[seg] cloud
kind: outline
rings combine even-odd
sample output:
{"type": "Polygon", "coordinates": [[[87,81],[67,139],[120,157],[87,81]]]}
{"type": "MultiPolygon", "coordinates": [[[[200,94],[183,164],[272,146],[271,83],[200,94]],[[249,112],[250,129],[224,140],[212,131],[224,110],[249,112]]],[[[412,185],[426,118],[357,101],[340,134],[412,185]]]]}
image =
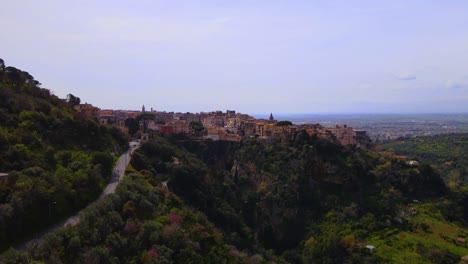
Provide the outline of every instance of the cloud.
{"type": "Polygon", "coordinates": [[[413,74],[409,73],[405,72],[407,73],[402,73],[394,75],[395,78],[399,80],[408,81],[415,80],[416,78],[417,77],[413,74]]]}
{"type": "Polygon", "coordinates": [[[452,80],[448,80],[445,84],[445,85],[448,89],[455,90],[463,90],[467,89],[468,91],[468,83],[464,82],[461,82],[452,80]]]}

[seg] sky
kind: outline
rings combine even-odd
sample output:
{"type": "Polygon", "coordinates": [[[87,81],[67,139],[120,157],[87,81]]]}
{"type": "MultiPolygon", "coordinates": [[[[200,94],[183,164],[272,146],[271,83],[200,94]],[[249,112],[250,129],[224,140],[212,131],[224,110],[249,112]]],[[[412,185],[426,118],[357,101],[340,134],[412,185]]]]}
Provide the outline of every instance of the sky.
{"type": "Polygon", "coordinates": [[[0,0],[0,56],[6,64],[27,71],[56,95],[63,98],[69,93],[103,109],[140,109],[143,104],[148,110],[194,112],[231,109],[244,113],[384,113],[468,112],[468,0],[425,0],[359,1],[355,0],[259,1],[177,1],[137,0],[133,1],[57,0],[0,0]]]}

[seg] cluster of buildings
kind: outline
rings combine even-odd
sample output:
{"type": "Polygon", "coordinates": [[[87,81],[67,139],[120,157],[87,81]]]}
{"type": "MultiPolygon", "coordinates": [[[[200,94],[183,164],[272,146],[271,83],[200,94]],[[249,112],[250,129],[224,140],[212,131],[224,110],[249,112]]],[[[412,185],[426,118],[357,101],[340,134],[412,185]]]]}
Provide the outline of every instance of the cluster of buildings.
{"type": "Polygon", "coordinates": [[[102,110],[99,108],[87,103],[84,104],[80,104],[73,106],[78,116],[89,118],[93,118],[99,121],[99,123],[106,125],[106,124],[113,125],[123,128],[125,127],[125,121],[130,118],[135,118],[143,112],[138,111],[118,110],[102,110]]]}
{"type": "MultiPolygon", "coordinates": [[[[114,125],[124,130],[127,129],[127,120],[131,119],[139,120],[139,135],[142,140],[146,140],[154,132],[174,134],[185,134],[189,138],[196,140],[198,139],[232,141],[239,142],[246,138],[255,137],[264,140],[282,139],[289,140],[294,140],[298,131],[304,131],[311,136],[315,136],[329,138],[334,138],[343,145],[369,146],[371,142],[365,130],[355,130],[345,125],[328,128],[318,124],[293,124],[287,121],[277,122],[272,115],[267,119],[257,119],[249,115],[238,113],[232,110],[195,113],[166,112],[152,111],[146,111],[144,105],[141,111],[113,110],[102,110],[90,104],[85,103],[73,106],[78,116],[94,118],[104,125],[114,125]]],[[[8,173],[0,173],[0,186],[7,185],[8,173]]]]}
{"type": "Polygon", "coordinates": [[[315,135],[321,137],[336,138],[342,145],[351,145],[366,146],[370,144],[370,140],[366,132],[362,130],[355,130],[345,125],[328,128],[318,124],[302,124],[298,125],[287,122],[277,122],[272,115],[267,119],[257,119],[249,115],[238,113],[232,110],[194,113],[166,112],[146,110],[144,105],[141,111],[111,110],[101,110],[89,104],[81,104],[74,107],[78,112],[91,117],[95,117],[102,124],[110,124],[115,125],[124,129],[126,124],[126,120],[130,118],[139,120],[140,134],[141,139],[144,140],[148,138],[150,134],[156,132],[174,134],[184,134],[193,139],[200,139],[234,141],[239,142],[245,138],[256,137],[264,140],[277,139],[284,139],[293,140],[298,131],[306,131],[310,136],[315,135]]]}
{"type": "Polygon", "coordinates": [[[239,142],[245,138],[254,137],[265,140],[274,139],[282,139],[293,140],[298,131],[306,131],[310,136],[314,135],[331,138],[336,138],[342,145],[349,145],[368,146],[371,142],[365,130],[355,130],[345,125],[328,128],[324,127],[319,124],[305,124],[297,125],[286,122],[280,122],[276,121],[271,113],[269,119],[257,119],[249,115],[238,113],[232,110],[195,113],[189,113],[159,112],[155,111],[149,112],[145,112],[143,107],[142,113],[148,113],[154,115],[153,119],[140,121],[140,128],[146,135],[152,131],[164,133],[172,133],[176,134],[181,133],[191,135],[193,139],[200,139],[232,141],[239,142]],[[195,127],[203,126],[203,131],[197,131],[195,127]]]}

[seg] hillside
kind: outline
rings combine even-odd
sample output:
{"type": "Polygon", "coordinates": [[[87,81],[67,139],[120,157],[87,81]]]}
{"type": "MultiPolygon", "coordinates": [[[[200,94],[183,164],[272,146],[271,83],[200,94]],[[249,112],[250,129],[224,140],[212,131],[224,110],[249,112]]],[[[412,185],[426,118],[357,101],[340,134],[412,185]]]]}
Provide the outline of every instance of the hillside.
{"type": "Polygon", "coordinates": [[[73,108],[79,99],[74,97],[74,101],[66,102],[51,94],[49,90],[40,87],[40,83],[27,72],[6,65],[0,58],[0,172],[8,174],[0,184],[0,250],[5,250],[8,246],[68,215],[95,199],[110,176],[115,156],[127,148],[127,141],[124,135],[116,128],[105,127],[98,124],[95,120],[77,115],[73,108]]]}
{"type": "MultiPolygon", "coordinates": [[[[411,165],[394,155],[349,146],[298,131],[293,140],[264,140],[253,138],[240,142],[178,140],[177,136],[155,134],[134,153],[124,179],[118,186],[116,193],[96,202],[84,212],[78,225],[65,228],[46,236],[42,242],[33,242],[24,253],[10,249],[0,256],[0,263],[142,263],[456,263],[468,253],[468,244],[455,240],[468,237],[468,188],[463,187],[465,138],[461,135],[433,137],[426,141],[394,143],[408,149],[407,153],[395,152],[419,159],[420,163],[411,165]],[[454,172],[443,170],[447,164],[453,165],[454,172]],[[448,188],[444,176],[452,188],[448,188]]],[[[127,148],[127,140],[118,129],[99,125],[95,120],[77,114],[72,108],[80,99],[70,95],[71,100],[63,101],[53,95],[28,73],[12,67],[6,67],[0,60],[0,172],[8,173],[7,181],[0,184],[0,251],[68,215],[94,200],[110,177],[115,155],[127,148]]]]}
{"type": "Polygon", "coordinates": [[[169,136],[157,136],[134,153],[125,179],[118,188],[117,195],[97,203],[88,213],[89,220],[84,221],[76,227],[64,229],[48,237],[43,243],[32,245],[27,253],[8,251],[4,259],[33,259],[46,262],[53,260],[71,263],[93,258],[103,263],[350,263],[455,263],[468,252],[467,246],[455,244],[454,238],[468,236],[465,219],[467,190],[453,193],[446,188],[440,176],[429,165],[411,166],[391,156],[383,156],[371,151],[338,145],[330,141],[300,133],[293,142],[277,141],[267,143],[255,138],[241,143],[213,141],[177,141],[169,136]],[[376,246],[375,252],[371,252],[365,245],[376,246]]]}
{"type": "Polygon", "coordinates": [[[399,155],[403,155],[429,163],[438,170],[449,186],[454,188],[468,185],[468,134],[463,133],[461,134],[445,134],[433,136],[428,136],[412,138],[403,138],[396,140],[386,142],[381,146],[383,150],[392,151],[399,155]]]}

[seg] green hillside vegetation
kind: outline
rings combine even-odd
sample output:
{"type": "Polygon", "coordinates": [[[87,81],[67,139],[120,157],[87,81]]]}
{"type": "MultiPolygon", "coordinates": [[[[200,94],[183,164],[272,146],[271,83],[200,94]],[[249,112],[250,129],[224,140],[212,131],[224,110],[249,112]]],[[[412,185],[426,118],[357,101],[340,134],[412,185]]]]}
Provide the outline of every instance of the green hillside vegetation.
{"type": "Polygon", "coordinates": [[[146,170],[136,171],[129,167],[127,175],[118,186],[115,194],[109,195],[90,206],[82,213],[80,223],[73,227],[67,227],[46,236],[42,242],[30,244],[27,252],[20,252],[13,250],[7,251],[1,258],[0,263],[28,263],[31,259],[39,263],[198,263],[284,263],[270,251],[254,254],[242,252],[232,245],[227,244],[222,234],[208,219],[204,214],[187,205],[177,196],[167,190],[155,176],[146,170]]]}
{"type": "Polygon", "coordinates": [[[175,141],[173,137],[155,136],[153,141],[145,143],[134,153],[124,181],[119,185],[117,195],[95,205],[103,208],[92,212],[92,220],[85,220],[76,227],[63,230],[51,236],[44,243],[33,245],[27,253],[9,251],[4,259],[31,258],[48,263],[53,259],[69,263],[88,258],[98,259],[103,263],[214,263],[457,263],[461,256],[468,255],[468,246],[455,244],[454,237],[466,237],[466,199],[468,190],[449,191],[440,176],[428,165],[410,166],[394,157],[351,147],[344,147],[327,140],[310,136],[300,131],[294,142],[276,141],[269,144],[255,138],[242,143],[211,141],[175,141]],[[373,254],[364,247],[371,244],[377,248],[373,254]]]}
{"type": "Polygon", "coordinates": [[[382,146],[383,150],[388,150],[393,151],[399,155],[405,155],[412,158],[418,159],[431,164],[439,171],[450,187],[454,188],[468,185],[468,134],[464,133],[465,134],[449,134],[411,138],[403,138],[386,142],[382,146]]]}
{"type": "Polygon", "coordinates": [[[111,175],[115,156],[127,148],[127,139],[117,128],[101,126],[94,120],[79,116],[73,109],[73,105],[79,103],[79,98],[72,96],[70,102],[65,102],[53,95],[28,73],[13,67],[7,67],[0,58],[0,172],[9,174],[7,183],[0,186],[0,251],[5,249],[10,245],[76,211],[96,198],[111,175]]]}
{"type": "MultiPolygon", "coordinates": [[[[155,134],[133,153],[131,162],[115,193],[96,202],[82,213],[81,220],[76,226],[63,228],[46,236],[42,241],[30,243],[26,251],[21,252],[10,249],[0,256],[0,263],[457,263],[462,256],[468,255],[468,245],[454,242],[456,237],[466,238],[468,234],[468,187],[448,188],[438,171],[444,172],[430,156],[417,157],[421,164],[411,165],[393,155],[347,146],[299,131],[292,141],[285,140],[265,141],[253,137],[242,142],[177,140],[179,136],[155,134]],[[367,245],[376,246],[374,251],[367,249],[367,245]]],[[[68,215],[95,199],[109,178],[116,155],[127,147],[127,141],[118,129],[99,125],[96,121],[76,114],[71,107],[79,102],[79,98],[72,96],[65,102],[52,95],[27,73],[12,67],[6,67],[0,60],[0,172],[9,172],[8,184],[0,186],[0,249],[8,248],[14,242],[68,215]]],[[[459,166],[462,154],[441,142],[448,158],[459,166]]],[[[138,134],[138,121],[147,117],[128,121],[131,133],[138,134]]],[[[454,146],[464,140],[454,138],[454,146]]],[[[419,151],[422,155],[431,147],[419,151]]]]}
{"type": "Polygon", "coordinates": [[[468,230],[459,225],[449,222],[445,216],[441,214],[441,210],[437,208],[437,204],[431,202],[427,202],[422,204],[413,204],[407,206],[407,220],[410,227],[408,230],[401,230],[390,228],[385,229],[381,232],[370,235],[365,242],[377,246],[376,255],[383,259],[388,260],[392,263],[457,263],[461,256],[468,255],[468,248],[464,245],[460,245],[456,243],[455,238],[468,236],[468,230]]]}

